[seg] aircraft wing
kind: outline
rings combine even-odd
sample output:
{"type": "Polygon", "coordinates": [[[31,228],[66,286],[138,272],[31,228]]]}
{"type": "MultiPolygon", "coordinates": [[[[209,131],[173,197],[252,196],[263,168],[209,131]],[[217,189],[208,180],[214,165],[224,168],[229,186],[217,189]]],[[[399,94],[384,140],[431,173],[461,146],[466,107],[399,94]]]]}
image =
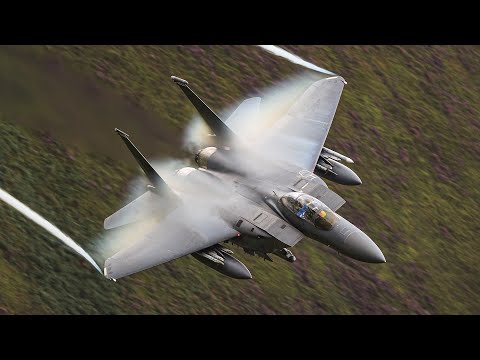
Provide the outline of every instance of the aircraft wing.
{"type": "Polygon", "coordinates": [[[256,144],[256,149],[273,160],[284,161],[310,171],[314,169],[326,139],[338,105],[345,82],[341,76],[336,76],[320,80],[311,85],[280,120],[276,122],[267,135],[256,144]]]}
{"type": "Polygon", "coordinates": [[[132,274],[201,250],[233,237],[237,232],[229,226],[217,215],[199,210],[198,206],[182,204],[142,236],[130,246],[121,250],[105,261],[104,273],[107,278],[118,279],[132,274]]]}

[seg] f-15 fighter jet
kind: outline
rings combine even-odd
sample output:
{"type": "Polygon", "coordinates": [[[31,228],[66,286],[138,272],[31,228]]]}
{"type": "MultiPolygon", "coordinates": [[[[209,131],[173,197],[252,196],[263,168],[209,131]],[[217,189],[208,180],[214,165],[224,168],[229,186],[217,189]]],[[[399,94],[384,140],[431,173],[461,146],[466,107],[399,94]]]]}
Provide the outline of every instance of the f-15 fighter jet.
{"type": "Polygon", "coordinates": [[[349,168],[340,162],[354,163],[351,159],[324,146],[333,119],[346,81],[340,75],[323,79],[310,85],[282,118],[255,140],[248,140],[241,123],[246,116],[254,116],[258,110],[260,98],[246,99],[226,121],[222,121],[191,89],[186,80],[171,76],[173,80],[185,94],[215,135],[216,146],[199,149],[194,159],[199,168],[185,167],[176,171],[171,181],[164,181],[123,131],[115,129],[129,149],[151,183],[144,194],[106,219],[103,226],[107,229],[131,225],[151,216],[154,225],[131,244],[107,259],[104,268],[104,276],[115,280],[152,267],[189,255],[222,274],[238,279],[251,279],[252,275],[245,265],[233,256],[233,252],[225,244],[237,245],[247,253],[271,261],[273,255],[293,263],[296,259],[291,250],[299,241],[305,238],[320,242],[351,258],[368,263],[385,263],[385,258],[378,246],[362,231],[336,212],[346,201],[328,188],[322,177],[344,185],[360,185],[362,180],[349,168]]]}

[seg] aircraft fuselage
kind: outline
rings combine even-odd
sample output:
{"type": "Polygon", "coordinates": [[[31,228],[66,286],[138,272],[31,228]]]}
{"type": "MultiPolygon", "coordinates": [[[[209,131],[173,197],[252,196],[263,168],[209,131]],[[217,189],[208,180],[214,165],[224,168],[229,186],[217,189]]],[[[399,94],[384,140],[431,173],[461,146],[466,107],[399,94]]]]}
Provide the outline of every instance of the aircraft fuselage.
{"type": "MultiPolygon", "coordinates": [[[[216,192],[223,217],[232,227],[238,231],[238,236],[228,241],[243,248],[248,252],[268,258],[267,254],[272,253],[276,254],[284,248],[292,247],[304,236],[320,242],[332,248],[345,255],[360,261],[372,263],[384,263],[385,259],[382,253],[375,243],[361,230],[340,215],[328,208],[321,200],[301,191],[294,191],[290,188],[276,185],[273,181],[260,180],[253,172],[231,171],[235,167],[230,163],[222,168],[217,160],[215,170],[201,168],[195,171],[191,168],[183,168],[180,172],[188,172],[194,193],[211,192],[216,192]],[[303,212],[294,207],[301,207],[301,204],[296,204],[296,195],[306,204],[312,200],[311,206],[306,205],[303,212]],[[292,206],[288,208],[286,198],[292,199],[292,206]],[[324,216],[331,222],[326,224],[320,216],[324,216]],[[222,201],[222,197],[228,197],[228,201],[222,201]]],[[[310,173],[310,176],[320,179],[318,176],[310,173]]],[[[222,159],[231,160],[223,154],[222,159]]]]}

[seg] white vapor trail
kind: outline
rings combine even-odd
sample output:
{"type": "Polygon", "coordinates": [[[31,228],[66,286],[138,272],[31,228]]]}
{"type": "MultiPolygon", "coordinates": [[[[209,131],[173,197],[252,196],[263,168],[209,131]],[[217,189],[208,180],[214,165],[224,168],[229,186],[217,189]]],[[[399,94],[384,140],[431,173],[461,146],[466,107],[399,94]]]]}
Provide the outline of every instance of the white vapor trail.
{"type": "Polygon", "coordinates": [[[335,73],[319,67],[311,63],[304,60],[296,55],[293,54],[284,49],[274,45],[257,45],[267,51],[276,55],[284,58],[292,62],[300,65],[315,71],[323,73],[330,75],[336,75],[335,73]]]}
{"type": "Polygon", "coordinates": [[[87,252],[83,249],[69,237],[62,232],[56,227],[41,216],[0,188],[0,199],[2,200],[20,212],[25,216],[49,232],[60,240],[76,252],[82,256],[88,261],[102,274],[102,271],[96,263],[87,252]]]}

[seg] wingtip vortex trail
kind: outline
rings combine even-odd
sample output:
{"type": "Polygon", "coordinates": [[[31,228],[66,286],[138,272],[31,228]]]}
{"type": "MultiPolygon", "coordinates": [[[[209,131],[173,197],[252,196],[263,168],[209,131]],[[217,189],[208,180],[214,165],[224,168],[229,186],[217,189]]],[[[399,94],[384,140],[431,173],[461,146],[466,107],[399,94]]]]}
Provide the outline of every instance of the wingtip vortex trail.
{"type": "Polygon", "coordinates": [[[258,46],[271,53],[277,56],[283,57],[291,62],[302,66],[315,71],[326,74],[336,76],[337,74],[325,69],[318,66],[305,60],[294,54],[293,54],[286,50],[275,45],[258,45],[258,46]]]}
{"type": "Polygon", "coordinates": [[[11,206],[38,225],[40,226],[60,240],[66,245],[83,257],[101,274],[103,274],[100,268],[90,255],[72,239],[52,224],[37,213],[2,189],[0,189],[0,199],[6,203],[11,206]]]}

